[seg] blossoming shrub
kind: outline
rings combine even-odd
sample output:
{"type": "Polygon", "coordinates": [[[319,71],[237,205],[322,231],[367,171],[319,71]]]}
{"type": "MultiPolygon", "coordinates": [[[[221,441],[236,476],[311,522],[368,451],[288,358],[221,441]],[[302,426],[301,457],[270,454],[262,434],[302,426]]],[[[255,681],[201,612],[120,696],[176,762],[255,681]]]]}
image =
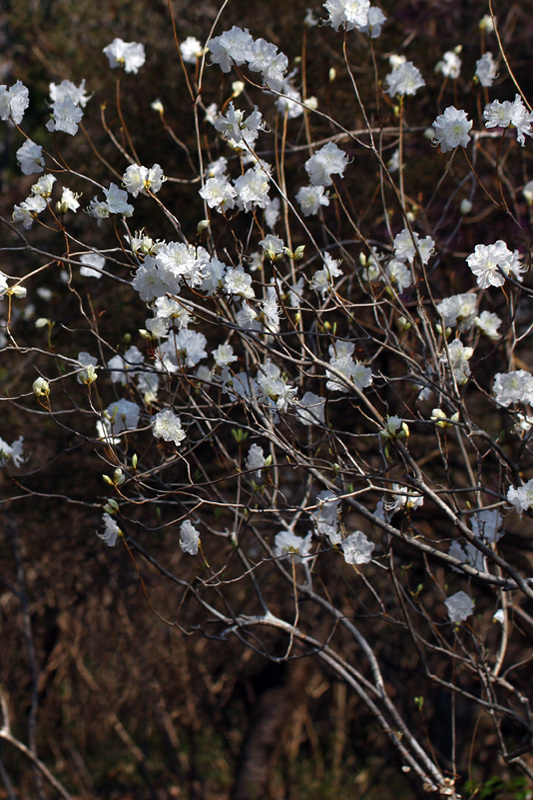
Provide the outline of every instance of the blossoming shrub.
{"type": "MultiPolygon", "coordinates": [[[[103,546],[119,547],[141,576],[149,562],[176,591],[175,612],[149,605],[158,620],[186,628],[185,602],[198,602],[196,627],[223,640],[234,636],[261,655],[289,660],[305,651],[357,695],[411,777],[424,792],[457,797],[456,784],[468,775],[467,753],[482,747],[474,728],[494,726],[500,759],[531,776],[529,695],[520,676],[531,620],[524,606],[533,595],[522,535],[533,508],[530,448],[533,382],[529,353],[531,200],[527,155],[533,135],[533,111],[512,69],[512,51],[493,15],[484,16],[468,42],[418,66],[394,9],[373,7],[368,0],[330,0],[302,14],[302,53],[297,59],[254,30],[216,18],[204,42],[175,28],[175,68],[182,70],[180,121],[191,137],[185,143],[174,131],[175,112],[162,84],[145,102],[144,112],[175,143],[176,153],[143,138],[143,127],[128,124],[127,95],[153,55],[141,43],[117,37],[95,54],[116,76],[116,90],[102,116],[98,142],[85,125],[99,111],[91,80],[51,82],[46,126],[25,127],[31,96],[20,79],[0,86],[0,116],[15,133],[15,159],[30,182],[6,220],[1,279],[3,356],[16,380],[3,400],[19,414],[21,433],[0,429],[0,464],[13,480],[12,504],[34,493],[87,508],[86,537],[98,533],[103,546]],[[83,452],[90,478],[72,487],[47,485],[48,461],[36,462],[22,438],[46,421],[51,452],[56,440],[83,452]],[[427,736],[421,708],[435,720],[432,691],[462,699],[464,726],[450,715],[451,746],[427,736]],[[398,687],[398,646],[417,663],[398,687]],[[85,133],[95,163],[78,159],[74,141],[85,133]],[[162,542],[183,554],[169,569],[162,542]]],[[[69,465],[70,450],[48,456],[69,465]]]]}

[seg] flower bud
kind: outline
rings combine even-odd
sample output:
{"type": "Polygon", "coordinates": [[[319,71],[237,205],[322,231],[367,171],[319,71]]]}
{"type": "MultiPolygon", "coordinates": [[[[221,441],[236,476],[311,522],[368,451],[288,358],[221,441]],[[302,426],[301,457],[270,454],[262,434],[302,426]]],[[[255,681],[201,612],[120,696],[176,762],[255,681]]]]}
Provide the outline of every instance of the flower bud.
{"type": "Polygon", "coordinates": [[[400,316],[397,321],[397,323],[399,330],[403,333],[409,330],[412,326],[411,322],[408,321],[404,316],[400,316]]]}
{"type": "Polygon", "coordinates": [[[234,81],[232,84],[232,93],[233,91],[232,97],[235,98],[239,96],[244,91],[245,87],[245,86],[244,82],[240,81],[234,81]]]}
{"type": "Polygon", "coordinates": [[[40,377],[33,382],[33,392],[36,397],[48,397],[50,393],[50,387],[48,382],[44,378],[40,377]]]}
{"type": "Polygon", "coordinates": [[[116,514],[119,510],[119,506],[116,500],[112,498],[110,498],[103,507],[104,511],[110,514],[116,514]]]}
{"type": "Polygon", "coordinates": [[[98,376],[94,365],[90,364],[79,374],[81,383],[86,385],[90,385],[95,382],[98,376]]]}

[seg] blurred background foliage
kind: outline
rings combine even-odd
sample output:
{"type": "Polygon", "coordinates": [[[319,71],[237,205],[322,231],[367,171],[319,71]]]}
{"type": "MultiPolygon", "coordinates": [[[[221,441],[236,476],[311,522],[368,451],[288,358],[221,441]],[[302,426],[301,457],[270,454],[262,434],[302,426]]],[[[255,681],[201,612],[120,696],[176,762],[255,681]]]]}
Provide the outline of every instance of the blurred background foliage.
{"type": "MultiPolygon", "coordinates": [[[[270,798],[334,800],[420,797],[357,699],[315,664],[299,659],[277,667],[233,641],[210,640],[166,626],[152,614],[145,591],[155,609],[180,610],[182,625],[192,632],[199,623],[193,602],[144,566],[144,588],[135,567],[121,548],[104,549],[94,533],[100,522],[101,466],[67,430],[47,437],[47,423],[29,432],[25,415],[9,405],[2,422],[27,438],[35,475],[24,480],[38,495],[25,499],[25,491],[0,472],[0,492],[19,498],[0,511],[0,611],[1,633],[0,679],[8,694],[14,731],[24,740],[33,689],[37,692],[38,749],[43,759],[78,798],[227,800],[232,792],[251,721],[256,719],[261,698],[271,698],[287,717],[271,764],[270,798]],[[31,651],[22,613],[26,603],[35,648],[31,651]],[[68,503],[53,494],[80,500],[68,503]]],[[[78,170],[106,182],[113,179],[106,165],[94,159],[93,145],[120,175],[128,164],[110,141],[97,109],[104,106],[105,122],[123,141],[116,103],[116,73],[110,71],[101,49],[115,37],[144,43],[148,58],[139,75],[120,75],[121,110],[142,163],[161,162],[166,173],[182,182],[167,183],[165,201],[186,230],[196,226],[201,208],[188,200],[198,173],[190,100],[173,38],[167,1],[154,0],[3,0],[0,16],[0,83],[22,80],[30,88],[31,105],[23,127],[53,152],[54,140],[45,128],[49,82],[86,80],[92,98],[84,119],[88,136],[61,142],[61,155],[78,170]],[[161,97],[171,137],[150,105],[161,97]]],[[[489,11],[485,0],[385,0],[382,6],[389,19],[374,51],[368,39],[352,35],[347,50],[374,126],[396,124],[392,103],[374,90],[375,66],[383,77],[391,52],[403,53],[418,66],[432,90],[441,83],[433,68],[444,52],[462,44],[463,74],[472,76],[481,47],[480,18],[489,11]]],[[[304,34],[303,21],[311,0],[271,0],[267,3],[230,0],[215,33],[237,24],[277,44],[293,60],[301,57],[304,38],[307,94],[318,96],[319,108],[350,129],[363,125],[340,49],[341,34],[320,26],[304,34]],[[328,77],[332,67],[338,74],[332,83],[328,77]]],[[[396,684],[388,690],[410,709],[417,705],[429,740],[446,752],[450,742],[439,740],[439,721],[451,713],[449,697],[429,684],[415,652],[405,649],[403,633],[383,619],[373,621],[373,636],[383,661],[396,666],[396,684]]],[[[470,780],[465,794],[504,800],[528,797],[523,783],[508,775],[504,766],[494,779],[494,736],[456,702],[464,750],[460,757],[470,780]],[[484,756],[471,763],[468,748],[474,737],[485,737],[484,756]]],[[[503,42],[525,94],[533,99],[533,17],[530,0],[497,4],[503,42]]],[[[406,190],[414,209],[432,193],[442,162],[439,156],[406,141],[406,190]]],[[[9,126],[1,125],[1,211],[7,219],[34,179],[20,179],[14,155],[19,139],[9,126]]],[[[181,41],[191,34],[205,42],[219,9],[218,1],[170,2],[181,41]]],[[[353,149],[359,170],[351,199],[360,220],[378,216],[375,163],[353,149]]],[[[177,530],[167,530],[153,539],[152,553],[183,576],[194,569],[177,549],[177,530]]],[[[16,784],[20,800],[33,797],[34,778],[25,759],[3,746],[0,761],[16,784]]],[[[459,204],[466,165],[458,158],[442,187],[431,218],[420,222],[431,235],[451,192],[459,204]]],[[[439,112],[429,88],[405,109],[411,126],[427,127],[439,112]]],[[[203,104],[227,102],[230,82],[208,66],[203,104]]],[[[37,312],[68,323],[72,295],[63,298],[57,277],[52,300],[37,312]]],[[[348,575],[334,575],[343,607],[364,609],[373,599],[352,594],[348,575]]],[[[97,285],[93,299],[96,316],[131,300],[127,291],[110,297],[97,285]]],[[[504,235],[507,220],[490,206],[485,213],[490,240],[504,235]]],[[[526,182],[533,177],[530,150],[516,147],[511,154],[526,182]]],[[[18,392],[24,376],[0,366],[4,394],[18,392]]],[[[103,322],[106,339],[120,348],[124,336],[110,312],[103,322]]],[[[205,125],[201,133],[213,159],[223,152],[211,128],[205,125]]],[[[155,239],[170,235],[158,218],[156,229],[147,203],[144,224],[155,239]]],[[[453,244],[468,253],[476,243],[466,223],[453,244]]],[[[327,120],[312,118],[314,139],[338,133],[327,120]]],[[[144,309],[132,310],[131,331],[144,324],[144,309]]],[[[305,145],[305,135],[296,121],[290,144],[305,145]]],[[[454,102],[453,84],[442,86],[443,107],[454,102]]],[[[413,593],[424,579],[423,569],[412,566],[413,593]]],[[[26,270],[28,255],[23,254],[7,271],[26,270]]],[[[301,163],[300,155],[293,163],[288,148],[287,175],[301,163]]],[[[79,214],[77,236],[87,234],[87,223],[79,214]]],[[[377,238],[384,223],[378,218],[371,223],[377,238]]],[[[392,153],[398,143],[388,139],[383,154],[392,153]]],[[[436,235],[447,238],[446,220],[436,235]]],[[[458,274],[454,292],[464,290],[458,274]]],[[[527,226],[527,209],[519,209],[527,226]]],[[[9,797],[8,783],[0,796],[9,797]]]]}

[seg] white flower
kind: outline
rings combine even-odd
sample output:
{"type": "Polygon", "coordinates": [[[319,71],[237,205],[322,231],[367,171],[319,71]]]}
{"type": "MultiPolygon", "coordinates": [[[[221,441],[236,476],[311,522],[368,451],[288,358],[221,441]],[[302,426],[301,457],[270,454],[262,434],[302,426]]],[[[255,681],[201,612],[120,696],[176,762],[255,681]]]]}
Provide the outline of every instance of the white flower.
{"type": "Polygon", "coordinates": [[[200,286],[201,290],[207,293],[208,297],[212,295],[223,288],[224,278],[226,269],[226,265],[215,256],[213,256],[203,267],[204,278],[200,286]]]}
{"type": "Polygon", "coordinates": [[[396,66],[390,74],[386,76],[384,83],[386,92],[392,97],[398,95],[402,96],[407,95],[414,95],[418,89],[425,85],[425,82],[416,66],[410,62],[403,61],[396,66]]]}
{"type": "Polygon", "coordinates": [[[189,520],[184,520],[180,527],[180,548],[185,554],[196,555],[198,552],[200,537],[199,531],[195,527],[189,520]]]}
{"type": "Polygon", "coordinates": [[[478,536],[482,538],[489,544],[496,543],[502,537],[503,533],[501,529],[502,523],[502,517],[500,513],[497,509],[486,509],[475,514],[472,518],[471,523],[473,532],[478,536]]]}
{"type": "Polygon", "coordinates": [[[467,257],[467,262],[474,275],[480,288],[484,289],[490,286],[498,287],[503,285],[506,277],[512,273],[517,280],[522,281],[521,273],[522,268],[518,251],[511,252],[503,240],[497,240],[493,245],[476,245],[474,252],[467,257]]]}
{"type": "Polygon", "coordinates": [[[423,495],[412,489],[405,487],[403,487],[396,483],[395,482],[392,486],[393,491],[392,500],[386,500],[384,504],[387,510],[392,514],[396,511],[402,508],[408,510],[414,510],[422,506],[424,501],[423,495]]]}
{"type": "Polygon", "coordinates": [[[459,78],[462,62],[459,56],[453,51],[448,51],[444,53],[443,60],[437,63],[435,70],[437,72],[442,72],[443,76],[455,79],[459,78]]]}
{"type": "Polygon", "coordinates": [[[478,316],[474,317],[473,322],[474,324],[482,333],[493,341],[495,341],[499,339],[498,329],[502,321],[495,313],[484,311],[478,316]]]}
{"type": "Polygon", "coordinates": [[[280,213],[281,203],[279,198],[276,197],[269,201],[264,210],[264,216],[266,224],[272,231],[280,217],[280,213]]]}
{"type": "Polygon", "coordinates": [[[520,96],[517,94],[511,106],[511,123],[516,129],[517,140],[523,147],[525,144],[525,134],[533,138],[533,112],[529,113],[520,96]]]}
{"type": "Polygon", "coordinates": [[[138,255],[139,253],[143,256],[150,255],[157,255],[166,242],[159,240],[154,241],[151,237],[145,235],[143,230],[137,232],[134,237],[125,236],[130,246],[132,251],[138,255]]]}
{"type": "Polygon", "coordinates": [[[378,38],[381,34],[381,29],[387,18],[381,10],[381,9],[375,6],[371,6],[368,11],[368,22],[364,25],[357,28],[360,32],[369,34],[371,39],[378,38]]]}
{"type": "Polygon", "coordinates": [[[217,177],[225,174],[227,169],[228,162],[225,157],[220,157],[209,164],[205,172],[206,179],[207,178],[217,177]]]}
{"type": "Polygon", "coordinates": [[[280,411],[285,411],[290,403],[291,405],[297,390],[289,385],[285,378],[282,376],[280,368],[273,363],[269,358],[259,369],[257,375],[257,382],[263,394],[263,399],[274,402],[276,407],[280,411]]]}
{"type": "Polygon", "coordinates": [[[267,297],[262,304],[262,309],[259,318],[263,323],[263,326],[265,330],[271,333],[278,333],[280,329],[280,310],[278,304],[278,299],[275,287],[271,285],[267,289],[267,297]]]}
{"type": "MultiPolygon", "coordinates": [[[[192,367],[197,365],[200,360],[207,357],[207,353],[205,347],[207,343],[207,339],[202,333],[186,329],[181,329],[175,337],[174,342],[168,339],[166,351],[167,355],[172,354],[170,359],[171,363],[176,361],[176,350],[180,359],[184,360],[187,367],[192,367]]],[[[162,352],[166,346],[162,346],[162,352]]]]}
{"type": "Polygon", "coordinates": [[[311,283],[312,288],[322,293],[322,296],[331,289],[333,283],[333,279],[342,276],[342,270],[340,267],[341,262],[332,258],[332,256],[328,253],[324,253],[324,267],[314,273],[311,283]]]}
{"type": "Polygon", "coordinates": [[[22,454],[23,437],[21,436],[9,446],[3,439],[0,438],[0,466],[5,466],[7,461],[11,459],[16,467],[20,467],[24,460],[22,454]]]}
{"type": "Polygon", "coordinates": [[[122,399],[111,403],[103,412],[103,425],[105,430],[114,435],[123,431],[132,430],[136,428],[140,414],[140,410],[136,403],[122,399]]]}
{"type": "Polygon", "coordinates": [[[22,222],[24,228],[27,229],[31,228],[34,220],[47,206],[45,199],[39,195],[34,195],[29,197],[19,205],[14,205],[13,215],[12,217],[14,222],[22,222]]]}
{"type": "Polygon", "coordinates": [[[238,357],[234,354],[233,347],[228,344],[220,344],[212,354],[217,367],[224,367],[238,360],[238,357]]]}
{"type": "Polygon", "coordinates": [[[53,104],[51,119],[47,122],[46,127],[49,131],[62,131],[72,135],[77,134],[78,126],[83,117],[83,111],[69,96],[67,96],[53,104]]]}
{"type": "Polygon", "coordinates": [[[132,376],[136,374],[136,368],[142,366],[144,359],[142,354],[136,346],[132,346],[124,353],[124,357],[118,354],[111,358],[107,363],[107,367],[110,372],[110,377],[113,382],[119,382],[125,385],[128,380],[127,373],[130,373],[132,376]]]}
{"type": "Polygon", "coordinates": [[[134,210],[133,206],[127,202],[127,192],[121,189],[114,183],[110,183],[109,188],[104,190],[109,213],[115,213],[127,217],[131,216],[134,210]]]}
{"type": "Polygon", "coordinates": [[[199,40],[192,36],[188,36],[180,45],[180,51],[184,62],[186,63],[196,65],[197,59],[202,56],[203,49],[199,40]]]}
{"type": "Polygon", "coordinates": [[[474,604],[471,598],[463,591],[459,591],[447,599],[445,602],[448,612],[450,622],[454,623],[458,623],[467,619],[473,612],[474,604]]]}
{"type": "MultiPolygon", "coordinates": [[[[484,567],[484,554],[472,544],[469,543],[465,545],[464,549],[457,541],[453,541],[448,551],[450,555],[458,560],[471,566],[479,571],[483,571],[484,567]]],[[[460,572],[460,570],[452,566],[452,570],[460,572]]]]}
{"type": "Polygon", "coordinates": [[[462,385],[466,382],[471,372],[468,362],[474,352],[472,347],[464,346],[460,340],[457,338],[447,346],[447,352],[444,352],[441,357],[441,362],[449,365],[458,384],[462,385]]]}
{"type": "Polygon", "coordinates": [[[204,269],[209,260],[209,254],[202,246],[196,247],[183,243],[169,242],[160,248],[156,257],[156,262],[166,279],[174,294],[178,294],[180,282],[184,279],[191,286],[200,286],[204,279],[204,269]]]}
{"type": "Polygon", "coordinates": [[[98,225],[101,225],[101,221],[108,218],[110,213],[108,205],[105,201],[98,200],[95,196],[87,208],[87,215],[94,217],[98,220],[98,225]]]}
{"type": "Polygon", "coordinates": [[[483,87],[491,87],[494,80],[497,76],[497,66],[491,52],[486,52],[480,59],[476,61],[476,67],[475,74],[483,87]]]}
{"type": "Polygon", "coordinates": [[[263,240],[259,241],[259,245],[263,248],[265,254],[269,260],[277,260],[277,257],[283,255],[285,245],[283,240],[279,237],[272,234],[267,234],[263,240]]]}
{"type": "Polygon", "coordinates": [[[98,279],[100,279],[102,275],[101,271],[105,264],[105,258],[97,253],[86,253],[80,256],[80,260],[84,266],[80,267],[80,275],[87,277],[92,277],[98,279]]]}
{"type": "Polygon", "coordinates": [[[339,507],[341,502],[337,495],[329,490],[324,490],[318,494],[317,498],[318,504],[318,509],[310,514],[315,522],[318,535],[327,537],[332,545],[338,545],[341,541],[341,534],[339,530],[339,507]]]}
{"type": "Polygon", "coordinates": [[[17,126],[21,123],[25,111],[29,104],[29,92],[19,79],[10,89],[5,85],[0,85],[0,119],[5,120],[10,118],[17,126]]]}
{"type": "Polygon", "coordinates": [[[155,164],[149,168],[133,164],[128,167],[123,176],[122,182],[127,191],[135,197],[143,190],[148,190],[153,193],[157,193],[166,179],[159,164],[155,164]]]}
{"type": "Polygon", "coordinates": [[[445,109],[443,114],[438,116],[434,122],[433,126],[435,133],[434,142],[439,144],[443,153],[450,151],[459,146],[466,147],[470,141],[470,137],[469,133],[473,125],[472,121],[468,119],[465,111],[456,109],[455,106],[450,106],[445,109]]]}
{"type": "Polygon", "coordinates": [[[508,491],[507,498],[508,502],[514,506],[516,511],[521,518],[523,512],[532,508],[533,504],[533,479],[530,479],[528,482],[517,488],[513,486],[510,487],[508,491]]]}
{"type": "Polygon", "coordinates": [[[375,547],[373,543],[368,539],[364,533],[360,531],[356,531],[341,542],[341,546],[346,563],[351,564],[365,564],[370,562],[372,558],[372,553],[375,547]]]}
{"type": "Polygon", "coordinates": [[[270,185],[269,180],[269,175],[261,166],[257,166],[252,169],[249,169],[242,175],[234,181],[234,185],[238,198],[238,206],[245,211],[250,211],[255,206],[262,208],[266,208],[270,201],[269,192],[270,185]]]}
{"type": "Polygon", "coordinates": [[[78,199],[82,194],[75,193],[67,187],[63,187],[61,198],[56,204],[56,209],[58,213],[65,214],[69,209],[75,213],[78,209],[80,205],[78,199]]]}
{"type": "Polygon", "coordinates": [[[510,101],[505,101],[502,103],[496,100],[491,103],[486,105],[483,114],[485,121],[486,128],[499,127],[505,128],[509,126],[511,122],[512,105],[510,101]]]}
{"type": "MultiPolygon", "coordinates": [[[[330,360],[330,364],[343,375],[345,376],[348,382],[352,382],[360,390],[366,388],[372,384],[373,379],[371,369],[360,362],[355,362],[351,356],[355,346],[351,343],[338,341],[335,345],[329,345],[330,360]]],[[[336,375],[328,370],[326,370],[326,376],[328,379],[326,386],[330,391],[336,391],[347,392],[349,387],[346,383],[341,381],[336,375]]]]}
{"type": "Polygon", "coordinates": [[[214,209],[220,213],[234,208],[237,197],[237,192],[226,177],[221,175],[212,177],[207,179],[204,186],[200,189],[199,194],[206,202],[210,209],[214,209]]]}
{"type": "Polygon", "coordinates": [[[477,300],[477,296],[472,293],[463,293],[443,299],[437,306],[437,310],[442,316],[446,327],[453,327],[459,322],[463,323],[463,327],[466,331],[473,325],[476,310],[477,300]]]}
{"type": "Polygon", "coordinates": [[[283,531],[275,535],[274,556],[280,558],[293,558],[295,563],[299,563],[304,559],[310,557],[311,544],[312,534],[310,533],[304,538],[298,536],[288,531],[283,531]]]}
{"type": "Polygon", "coordinates": [[[218,114],[218,105],[215,103],[211,103],[206,109],[204,118],[206,122],[211,123],[209,124],[214,125],[216,118],[218,114]]]}
{"type": "Polygon", "coordinates": [[[507,127],[512,124],[516,129],[517,133],[517,140],[523,147],[525,144],[525,135],[533,136],[533,113],[528,112],[519,94],[516,93],[514,102],[508,101],[501,102],[496,100],[486,106],[483,115],[486,121],[485,123],[487,128],[496,127],[507,127]]]}
{"type": "Polygon", "coordinates": [[[44,159],[42,155],[42,147],[36,144],[32,141],[28,139],[24,143],[17,151],[16,156],[22,172],[26,175],[43,172],[44,164],[44,159]]]}
{"type": "Polygon", "coordinates": [[[331,177],[334,173],[342,176],[348,162],[347,155],[336,145],[332,141],[325,145],[305,162],[305,168],[309,176],[312,185],[330,186],[333,182],[331,177]]]}
{"type": "Polygon", "coordinates": [[[322,398],[312,392],[307,391],[303,396],[298,405],[295,406],[295,411],[301,423],[306,426],[314,425],[317,423],[323,424],[325,416],[324,407],[325,409],[325,398],[322,398]]]}
{"type": "Polygon", "coordinates": [[[286,55],[279,51],[275,45],[260,38],[254,41],[247,55],[248,65],[251,71],[261,72],[265,86],[275,91],[279,91],[285,79],[285,75],[288,68],[288,59],[286,55]]]}
{"type": "Polygon", "coordinates": [[[231,30],[225,32],[221,35],[209,40],[207,45],[211,55],[211,64],[218,64],[223,72],[229,72],[233,63],[240,65],[244,63],[251,57],[252,53],[253,38],[247,29],[242,29],[234,25],[231,30]]]}
{"type": "Polygon", "coordinates": [[[431,236],[426,236],[422,240],[417,232],[412,232],[407,229],[403,229],[400,233],[395,236],[394,243],[394,257],[400,261],[408,261],[412,264],[418,251],[423,264],[427,264],[432,254],[434,253],[435,243],[431,236]]]}
{"type": "Polygon", "coordinates": [[[159,385],[159,375],[154,373],[142,372],[138,371],[136,375],[138,390],[143,396],[146,405],[150,405],[156,401],[157,397],[157,392],[159,385]]]}
{"type": "Polygon", "coordinates": [[[115,38],[111,44],[102,49],[108,60],[111,68],[124,67],[126,72],[130,72],[137,73],[139,68],[142,67],[145,61],[145,52],[143,44],[132,42],[125,42],[119,38],[115,38]]]}
{"type": "Polygon", "coordinates": [[[104,526],[104,531],[101,533],[96,533],[107,545],[111,547],[115,546],[117,538],[121,532],[119,527],[112,517],[107,512],[103,514],[102,519],[104,526]]]}
{"type": "Polygon", "coordinates": [[[533,376],[525,370],[521,369],[507,373],[499,373],[495,375],[495,380],[493,390],[497,403],[506,407],[516,402],[533,403],[533,376]]]}
{"type": "Polygon", "coordinates": [[[296,194],[296,199],[300,206],[303,215],[308,216],[317,214],[322,206],[328,207],[331,201],[325,191],[324,185],[311,185],[309,186],[302,186],[296,194]]]}
{"type": "Polygon", "coordinates": [[[323,4],[329,15],[329,22],[336,31],[341,26],[347,30],[360,29],[368,25],[370,4],[370,0],[328,0],[323,4]]]}
{"type": "Polygon", "coordinates": [[[155,437],[163,439],[168,442],[172,442],[178,447],[186,437],[185,431],[183,430],[179,416],[170,409],[166,409],[157,413],[152,420],[152,430],[155,437]]]}
{"type": "Polygon", "coordinates": [[[229,143],[233,148],[246,150],[253,149],[255,143],[260,131],[264,127],[261,113],[256,106],[245,120],[245,111],[235,108],[233,102],[230,102],[227,111],[225,115],[221,114],[215,120],[214,126],[229,143]]]}
{"type": "Polygon", "coordinates": [[[229,294],[235,296],[239,296],[247,299],[251,299],[256,295],[251,285],[252,281],[252,277],[241,267],[227,269],[223,280],[224,290],[229,294]]]}
{"type": "Polygon", "coordinates": [[[413,283],[413,277],[411,272],[403,262],[393,258],[387,265],[385,272],[390,281],[400,293],[411,286],[413,283]]]}
{"type": "Polygon", "coordinates": [[[261,472],[264,467],[269,465],[271,458],[265,456],[263,448],[254,443],[250,448],[245,463],[247,469],[255,471],[252,477],[260,481],[262,473],[261,472]]]}
{"type": "Polygon", "coordinates": [[[54,104],[68,98],[77,106],[85,107],[85,106],[92,95],[85,95],[85,80],[82,80],[81,85],[77,86],[69,80],[64,80],[58,85],[51,83],[50,86],[50,96],[53,104],[54,104]]]}
{"type": "Polygon", "coordinates": [[[144,261],[138,268],[132,282],[132,287],[139,293],[140,299],[144,302],[149,302],[158,297],[164,296],[170,289],[166,281],[166,275],[160,270],[155,258],[151,256],[147,256],[144,261]]]}
{"type": "Polygon", "coordinates": [[[50,197],[52,192],[53,185],[56,181],[56,177],[50,174],[45,174],[31,187],[32,195],[39,195],[46,199],[50,197]]]}

